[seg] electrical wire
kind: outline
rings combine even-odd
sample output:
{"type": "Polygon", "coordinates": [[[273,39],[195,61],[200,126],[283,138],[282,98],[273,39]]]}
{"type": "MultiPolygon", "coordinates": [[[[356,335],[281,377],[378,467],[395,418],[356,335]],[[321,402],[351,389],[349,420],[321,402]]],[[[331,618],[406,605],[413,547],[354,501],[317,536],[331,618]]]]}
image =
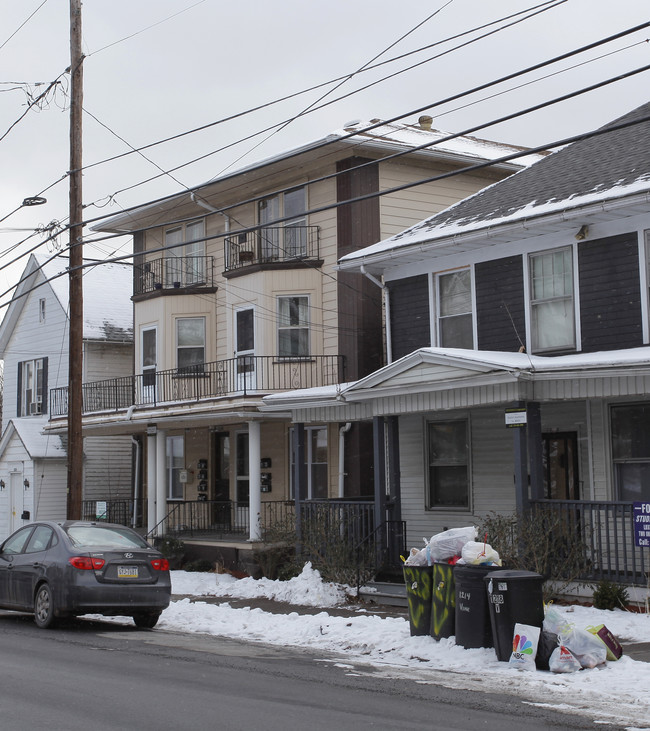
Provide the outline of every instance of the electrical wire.
{"type": "Polygon", "coordinates": [[[47,0],[43,0],[41,3],[27,18],[0,46],[1,51],[8,42],[34,17],[42,7],[46,4],[47,0]]]}

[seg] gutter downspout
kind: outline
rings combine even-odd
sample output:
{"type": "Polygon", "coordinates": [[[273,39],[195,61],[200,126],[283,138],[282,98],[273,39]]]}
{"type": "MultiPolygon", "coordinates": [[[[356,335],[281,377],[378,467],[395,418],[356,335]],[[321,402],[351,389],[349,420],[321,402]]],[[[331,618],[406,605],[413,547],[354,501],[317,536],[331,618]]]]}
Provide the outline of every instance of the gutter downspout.
{"type": "Polygon", "coordinates": [[[345,440],[344,435],[350,431],[352,423],[348,422],[339,429],[338,469],[338,498],[344,498],[344,480],[345,474],[344,469],[345,447],[345,440]]]}
{"type": "Polygon", "coordinates": [[[392,363],[392,346],[391,323],[391,315],[389,291],[385,284],[371,274],[365,269],[365,265],[362,264],[359,271],[382,290],[382,298],[385,318],[386,330],[386,354],[387,364],[392,363]]]}
{"type": "Polygon", "coordinates": [[[196,195],[193,191],[190,195],[192,202],[201,207],[207,210],[212,213],[217,213],[223,216],[225,220],[225,233],[228,233],[230,230],[230,217],[226,214],[219,210],[215,208],[206,202],[196,196],[196,195]]]}

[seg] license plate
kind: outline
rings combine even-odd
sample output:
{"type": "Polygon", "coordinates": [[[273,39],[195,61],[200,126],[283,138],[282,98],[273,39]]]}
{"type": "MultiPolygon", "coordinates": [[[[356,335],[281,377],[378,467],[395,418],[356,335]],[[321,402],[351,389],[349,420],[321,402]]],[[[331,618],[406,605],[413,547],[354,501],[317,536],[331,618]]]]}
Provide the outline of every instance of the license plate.
{"type": "Polygon", "coordinates": [[[117,566],[117,574],[118,578],[138,578],[138,566],[117,566]]]}

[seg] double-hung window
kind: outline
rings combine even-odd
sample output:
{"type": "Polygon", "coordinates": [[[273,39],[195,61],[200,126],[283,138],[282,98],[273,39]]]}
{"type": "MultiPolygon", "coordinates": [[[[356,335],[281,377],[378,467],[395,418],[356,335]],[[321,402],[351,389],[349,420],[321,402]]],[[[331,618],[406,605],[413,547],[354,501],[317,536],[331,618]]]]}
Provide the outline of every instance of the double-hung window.
{"type": "Polygon", "coordinates": [[[307,254],[306,186],[301,186],[280,194],[260,201],[258,205],[261,244],[260,248],[263,260],[281,260],[303,256],[307,254]],[[280,219],[288,219],[281,224],[271,225],[280,219]]]}
{"type": "Polygon", "coordinates": [[[465,509],[469,508],[469,450],[468,421],[462,420],[428,422],[427,427],[428,487],[427,508],[448,508],[465,509]]]}
{"type": "Polygon", "coordinates": [[[193,317],[191,318],[177,318],[176,323],[177,349],[177,366],[179,374],[194,374],[203,373],[205,360],[205,317],[193,317]]]}
{"type": "Polygon", "coordinates": [[[183,287],[205,282],[205,221],[201,219],[166,229],[165,234],[165,287],[183,287]]]}
{"type": "Polygon", "coordinates": [[[305,295],[298,296],[284,296],[278,297],[278,357],[302,357],[310,355],[309,332],[309,297],[305,295]]]}
{"type": "Polygon", "coordinates": [[[539,352],[571,349],[576,347],[573,272],[573,250],[569,247],[530,255],[529,260],[531,343],[533,352],[539,352]]]}
{"type": "MultiPolygon", "coordinates": [[[[327,454],[328,450],[327,427],[323,426],[305,427],[305,455],[307,484],[306,489],[306,495],[302,495],[303,499],[325,499],[328,495],[328,469],[327,454]]],[[[292,498],[296,497],[293,483],[295,463],[293,451],[291,449],[290,489],[292,498]]],[[[290,444],[293,444],[293,429],[290,429],[290,444]]]]}
{"type": "Polygon", "coordinates": [[[44,398],[46,394],[47,364],[47,358],[42,358],[19,363],[19,383],[20,403],[18,415],[23,416],[35,415],[45,413],[44,398]]]}
{"type": "Polygon", "coordinates": [[[472,281],[470,268],[437,275],[436,279],[438,336],[437,340],[440,347],[462,348],[469,349],[474,348],[472,293],[472,281]]]}
{"type": "Polygon", "coordinates": [[[183,500],[183,484],[179,475],[184,468],[184,441],[182,436],[171,436],[166,438],[166,455],[167,477],[167,496],[169,500],[183,500]]]}
{"type": "Polygon", "coordinates": [[[645,404],[625,404],[611,406],[611,425],[612,453],[617,499],[625,501],[650,502],[650,406],[645,404]]]}

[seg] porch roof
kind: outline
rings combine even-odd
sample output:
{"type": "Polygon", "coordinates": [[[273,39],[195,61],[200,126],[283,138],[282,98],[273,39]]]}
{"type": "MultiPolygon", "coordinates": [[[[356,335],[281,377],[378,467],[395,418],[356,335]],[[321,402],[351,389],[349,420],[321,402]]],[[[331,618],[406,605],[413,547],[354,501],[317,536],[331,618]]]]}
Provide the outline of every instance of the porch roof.
{"type": "Polygon", "coordinates": [[[625,396],[638,396],[650,394],[650,346],[639,348],[549,357],[517,353],[437,348],[421,348],[353,383],[315,389],[306,389],[270,395],[263,399],[262,411],[291,410],[295,419],[309,421],[320,419],[328,421],[366,419],[375,415],[409,413],[416,411],[446,410],[530,400],[546,401],[625,396]]]}

